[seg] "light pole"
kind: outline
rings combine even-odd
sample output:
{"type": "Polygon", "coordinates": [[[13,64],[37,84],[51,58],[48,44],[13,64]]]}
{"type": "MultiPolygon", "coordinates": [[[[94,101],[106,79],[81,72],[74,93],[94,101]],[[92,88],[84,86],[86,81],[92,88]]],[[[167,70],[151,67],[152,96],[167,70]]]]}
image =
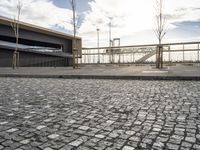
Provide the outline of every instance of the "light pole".
{"type": "Polygon", "coordinates": [[[98,28],[97,28],[97,42],[98,54],[98,63],[100,63],[100,59],[99,48],[99,33],[100,29],[98,28]]]}
{"type": "Polygon", "coordinates": [[[112,33],[111,28],[112,25],[110,20],[109,25],[109,47],[111,47],[111,33],[112,35],[111,31],[112,33]]]}
{"type": "Polygon", "coordinates": [[[111,30],[112,24],[111,23],[111,19],[110,17],[109,28],[109,48],[110,46],[109,55],[109,62],[112,63],[111,58],[111,50],[112,42],[111,37],[112,33],[110,32],[112,32],[111,30]]]}

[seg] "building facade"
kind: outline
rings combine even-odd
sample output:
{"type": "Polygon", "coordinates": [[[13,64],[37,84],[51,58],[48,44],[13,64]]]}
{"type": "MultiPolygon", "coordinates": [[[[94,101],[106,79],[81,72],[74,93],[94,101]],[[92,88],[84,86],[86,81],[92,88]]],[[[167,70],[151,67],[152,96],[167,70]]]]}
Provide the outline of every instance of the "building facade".
{"type": "MultiPolygon", "coordinates": [[[[47,66],[51,67],[56,66],[71,66],[73,57],[72,56],[72,50],[73,36],[55,31],[37,26],[26,23],[20,22],[19,25],[19,43],[18,47],[19,61],[19,67],[47,66]]],[[[0,67],[12,67],[12,59],[14,50],[16,46],[16,40],[15,36],[14,31],[11,25],[13,22],[13,20],[4,17],[0,17],[0,67]]],[[[82,45],[80,37],[76,37],[78,51],[81,57],[81,51],[82,45]]]]}

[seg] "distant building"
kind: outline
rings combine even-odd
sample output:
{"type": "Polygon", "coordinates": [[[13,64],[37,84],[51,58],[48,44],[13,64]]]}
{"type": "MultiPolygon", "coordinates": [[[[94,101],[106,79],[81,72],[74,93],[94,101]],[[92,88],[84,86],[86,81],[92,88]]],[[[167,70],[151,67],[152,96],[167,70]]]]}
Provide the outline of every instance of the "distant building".
{"type": "MultiPolygon", "coordinates": [[[[41,66],[50,66],[48,67],[55,66],[72,66],[72,46],[73,36],[59,32],[48,29],[30,24],[22,22],[20,22],[19,39],[19,44],[18,48],[19,54],[19,63],[20,67],[41,66]]],[[[14,20],[8,18],[0,17],[0,67],[12,67],[12,59],[14,50],[16,46],[16,40],[13,29],[12,30],[11,24],[14,20]]],[[[79,49],[79,54],[81,55],[82,42],[80,37],[76,37],[77,48],[79,49]]]]}

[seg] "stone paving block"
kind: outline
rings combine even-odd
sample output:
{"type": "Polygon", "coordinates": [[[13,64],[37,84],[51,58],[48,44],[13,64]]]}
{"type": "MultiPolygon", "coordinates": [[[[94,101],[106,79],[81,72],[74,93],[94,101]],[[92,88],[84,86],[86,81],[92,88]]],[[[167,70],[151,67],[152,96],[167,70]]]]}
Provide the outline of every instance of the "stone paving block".
{"type": "Polygon", "coordinates": [[[130,146],[124,146],[122,150],[134,150],[136,149],[130,146]]]}
{"type": "Polygon", "coordinates": [[[6,121],[2,122],[0,122],[0,125],[4,125],[9,123],[6,121]]]}
{"type": "Polygon", "coordinates": [[[96,134],[95,137],[98,138],[102,139],[105,138],[105,135],[100,134],[96,134]]]}
{"type": "Polygon", "coordinates": [[[133,136],[129,138],[129,140],[138,142],[138,141],[142,140],[139,138],[141,137],[133,136]]]}
{"type": "Polygon", "coordinates": [[[7,140],[1,143],[1,144],[6,147],[11,146],[9,145],[13,144],[13,141],[11,140],[7,140]]]}
{"type": "Polygon", "coordinates": [[[67,145],[63,146],[60,150],[71,150],[75,148],[72,146],[67,145]]]}
{"type": "Polygon", "coordinates": [[[50,118],[49,119],[45,119],[44,122],[49,122],[53,119],[50,118]]]}
{"type": "Polygon", "coordinates": [[[53,149],[49,147],[45,147],[47,148],[44,148],[44,150],[53,150],[53,149]]]}
{"type": "Polygon", "coordinates": [[[193,147],[193,149],[200,150],[200,144],[194,144],[193,147]]]}
{"type": "Polygon", "coordinates": [[[167,147],[170,149],[174,150],[178,150],[180,147],[180,146],[175,144],[167,143],[167,147]]]}
{"type": "Polygon", "coordinates": [[[48,136],[48,138],[53,139],[58,139],[59,135],[57,134],[52,134],[48,136]]]}
{"type": "Polygon", "coordinates": [[[12,128],[6,131],[9,133],[11,133],[19,130],[20,129],[14,128],[12,128]]]}
{"type": "Polygon", "coordinates": [[[192,144],[187,142],[182,142],[181,146],[185,147],[186,148],[191,148],[192,146],[192,144]]]}
{"type": "Polygon", "coordinates": [[[126,131],[125,133],[128,135],[134,135],[135,133],[135,131],[126,131]]]}
{"type": "Polygon", "coordinates": [[[47,126],[41,125],[39,126],[37,126],[36,129],[39,130],[40,130],[46,127],[47,126]]]}
{"type": "Polygon", "coordinates": [[[160,142],[161,141],[157,141],[152,145],[159,148],[163,148],[164,147],[164,143],[160,142]]]}
{"type": "Polygon", "coordinates": [[[78,139],[74,141],[73,141],[70,143],[68,144],[75,147],[77,147],[83,143],[83,140],[79,139],[78,139]]]}
{"type": "Polygon", "coordinates": [[[186,137],[185,140],[189,142],[194,143],[196,142],[196,138],[192,137],[186,137]]]}
{"type": "Polygon", "coordinates": [[[26,144],[30,143],[30,140],[28,139],[26,139],[19,142],[22,144],[26,144]]]}
{"type": "Polygon", "coordinates": [[[188,81],[143,81],[105,80],[82,80],[42,79],[8,78],[0,78],[0,112],[1,116],[0,121],[0,149],[14,149],[18,148],[25,149],[43,149],[47,148],[56,149],[85,149],[89,148],[98,149],[121,149],[125,148],[138,149],[199,149],[199,145],[200,137],[199,132],[200,128],[199,113],[200,107],[199,102],[200,92],[200,82],[188,81]],[[5,100],[1,99],[2,96],[5,100]]]}
{"type": "Polygon", "coordinates": [[[91,127],[85,126],[80,126],[79,129],[84,130],[85,130],[85,131],[89,129],[91,127]]]}
{"type": "Polygon", "coordinates": [[[2,150],[4,148],[1,144],[0,146],[0,150],[2,150]]]}

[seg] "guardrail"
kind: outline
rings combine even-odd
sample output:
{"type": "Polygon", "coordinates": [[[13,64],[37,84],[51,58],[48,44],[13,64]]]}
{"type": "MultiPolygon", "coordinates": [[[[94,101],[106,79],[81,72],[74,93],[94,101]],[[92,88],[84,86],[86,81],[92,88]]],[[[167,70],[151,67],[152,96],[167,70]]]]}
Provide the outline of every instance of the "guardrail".
{"type": "MultiPolygon", "coordinates": [[[[82,57],[83,58],[79,59],[79,64],[113,64],[134,63],[142,63],[155,62],[155,56],[158,45],[159,44],[149,44],[147,45],[136,45],[122,46],[114,47],[84,48],[82,50],[82,57]]],[[[183,43],[172,43],[162,44],[163,48],[164,63],[165,62],[199,62],[200,60],[200,42],[185,42],[183,43]]]]}

